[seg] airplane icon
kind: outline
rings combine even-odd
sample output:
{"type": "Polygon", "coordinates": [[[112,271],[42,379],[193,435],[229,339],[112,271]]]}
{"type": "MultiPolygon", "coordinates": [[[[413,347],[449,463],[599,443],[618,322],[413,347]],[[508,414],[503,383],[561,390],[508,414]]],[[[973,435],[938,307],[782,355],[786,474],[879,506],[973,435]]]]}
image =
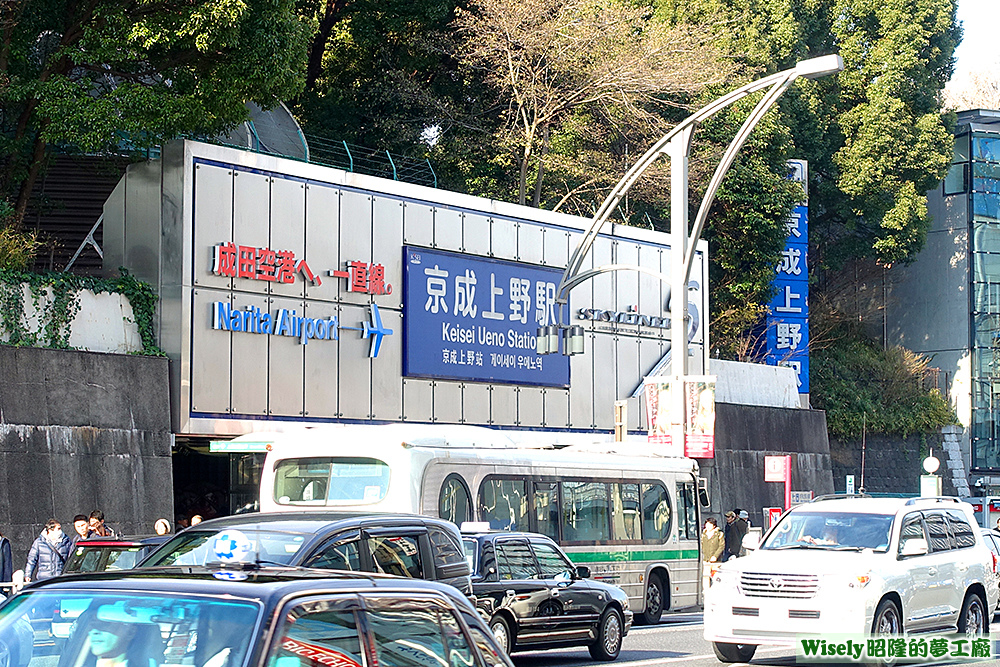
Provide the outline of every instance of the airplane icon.
{"type": "Polygon", "coordinates": [[[372,337],[369,358],[376,358],[379,352],[383,337],[389,335],[393,335],[393,330],[384,327],[382,321],[379,309],[375,303],[370,304],[371,322],[362,322],[362,338],[372,337]]]}

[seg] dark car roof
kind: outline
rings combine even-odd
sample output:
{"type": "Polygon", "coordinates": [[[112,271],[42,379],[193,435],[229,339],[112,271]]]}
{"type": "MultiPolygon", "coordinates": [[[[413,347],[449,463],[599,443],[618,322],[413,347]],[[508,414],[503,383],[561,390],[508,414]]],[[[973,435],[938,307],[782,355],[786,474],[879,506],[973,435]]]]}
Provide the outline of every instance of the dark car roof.
{"type": "Polygon", "coordinates": [[[295,568],[270,567],[241,572],[247,577],[241,581],[216,578],[217,573],[236,574],[241,570],[183,566],[173,566],[97,573],[66,575],[32,583],[24,589],[27,593],[48,590],[110,590],[229,596],[273,602],[289,595],[318,591],[351,593],[377,590],[443,594],[469,608],[467,598],[450,586],[423,580],[402,578],[376,574],[295,568]]]}
{"type": "Polygon", "coordinates": [[[388,526],[414,524],[412,523],[454,526],[442,520],[413,514],[376,514],[369,512],[289,512],[259,513],[236,515],[204,521],[185,530],[190,531],[201,531],[205,530],[218,531],[228,528],[247,527],[263,524],[262,529],[281,532],[312,534],[320,530],[356,523],[360,525],[378,524],[388,526]]]}

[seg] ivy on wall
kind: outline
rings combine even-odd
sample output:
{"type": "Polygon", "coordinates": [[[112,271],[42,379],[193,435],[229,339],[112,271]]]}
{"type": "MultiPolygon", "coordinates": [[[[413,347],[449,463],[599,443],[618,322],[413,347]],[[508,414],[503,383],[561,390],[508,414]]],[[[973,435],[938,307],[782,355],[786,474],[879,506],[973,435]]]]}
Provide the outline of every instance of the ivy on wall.
{"type": "Polygon", "coordinates": [[[88,290],[95,294],[108,293],[119,294],[127,298],[131,305],[143,348],[140,354],[163,357],[163,352],[156,346],[153,322],[157,297],[151,286],[131,276],[126,269],[121,268],[119,278],[99,278],[59,272],[36,273],[9,269],[0,269],[0,330],[8,336],[7,344],[17,346],[68,349],[72,322],[79,310],[79,291],[88,290]],[[32,331],[27,327],[23,285],[27,285],[40,325],[38,331],[32,331]]]}

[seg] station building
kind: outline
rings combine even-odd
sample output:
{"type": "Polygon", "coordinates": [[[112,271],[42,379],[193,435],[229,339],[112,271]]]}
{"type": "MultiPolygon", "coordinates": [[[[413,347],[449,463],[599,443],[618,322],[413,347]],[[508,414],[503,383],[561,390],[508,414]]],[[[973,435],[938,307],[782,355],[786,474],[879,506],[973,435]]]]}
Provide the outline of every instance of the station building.
{"type": "MultiPolygon", "coordinates": [[[[189,456],[174,456],[175,478],[228,477],[230,511],[253,500],[261,454],[233,452],[228,462],[199,456],[212,442],[238,435],[325,423],[438,423],[482,425],[554,441],[591,440],[614,431],[614,401],[628,400],[628,430],[645,434],[645,407],[635,391],[669,350],[669,286],[635,270],[603,274],[573,290],[564,322],[586,328],[584,354],[535,354],[536,328],[556,321],[555,288],[589,220],[232,148],[185,141],[165,146],[162,159],[130,166],[104,207],[104,267],[124,266],[159,292],[159,345],[169,356],[172,422],[178,448],[189,456]]],[[[640,228],[608,224],[584,266],[638,265],[657,273],[669,273],[666,235],[640,228]]],[[[706,247],[703,241],[692,272],[689,292],[691,373],[703,372],[708,308],[706,247]]]]}

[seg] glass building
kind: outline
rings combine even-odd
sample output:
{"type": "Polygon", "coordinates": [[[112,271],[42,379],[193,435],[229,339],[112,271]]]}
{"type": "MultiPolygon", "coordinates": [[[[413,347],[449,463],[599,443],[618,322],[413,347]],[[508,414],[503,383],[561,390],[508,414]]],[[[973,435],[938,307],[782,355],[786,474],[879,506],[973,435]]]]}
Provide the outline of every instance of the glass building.
{"type": "Polygon", "coordinates": [[[950,378],[949,395],[964,429],[963,453],[972,474],[1000,474],[1000,110],[959,111],[952,164],[941,186],[928,193],[928,207],[932,220],[925,247],[911,265],[893,270],[891,298],[886,301],[887,320],[893,342],[926,355],[950,378]]]}

